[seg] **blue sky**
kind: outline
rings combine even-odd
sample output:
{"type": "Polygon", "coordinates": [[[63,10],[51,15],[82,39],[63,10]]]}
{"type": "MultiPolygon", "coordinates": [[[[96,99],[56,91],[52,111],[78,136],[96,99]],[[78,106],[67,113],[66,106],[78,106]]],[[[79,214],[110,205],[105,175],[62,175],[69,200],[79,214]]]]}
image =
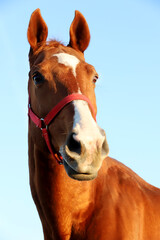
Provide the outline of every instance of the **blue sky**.
{"type": "Polygon", "coordinates": [[[96,90],[98,109],[98,124],[105,129],[110,148],[110,156],[122,162],[131,168],[148,182],[160,188],[160,105],[160,4],[158,0],[120,0],[78,1],[30,0],[26,1],[6,0],[0,0],[0,40],[1,52],[0,57],[1,74],[0,87],[1,91],[0,98],[0,123],[1,127],[0,142],[1,165],[0,170],[0,240],[7,240],[42,240],[43,236],[40,222],[31,196],[29,187],[27,145],[27,84],[29,67],[28,60],[29,45],[26,36],[29,19],[32,12],[39,7],[49,29],[49,38],[55,38],[67,44],[69,40],[69,28],[74,16],[74,10],[79,10],[84,14],[90,27],[91,39],[90,45],[85,54],[86,61],[94,65],[100,77],[96,90]]]}

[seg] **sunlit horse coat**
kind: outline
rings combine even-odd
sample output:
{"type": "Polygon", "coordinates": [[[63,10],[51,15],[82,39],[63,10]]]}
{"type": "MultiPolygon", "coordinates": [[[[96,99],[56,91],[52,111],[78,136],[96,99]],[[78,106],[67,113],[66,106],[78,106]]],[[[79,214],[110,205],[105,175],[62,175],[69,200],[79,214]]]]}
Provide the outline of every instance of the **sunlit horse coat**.
{"type": "Polygon", "coordinates": [[[90,39],[89,29],[86,20],[80,12],[76,11],[75,17],[70,28],[70,41],[67,47],[56,41],[46,41],[48,33],[48,29],[46,24],[42,18],[39,9],[32,13],[28,29],[28,39],[30,46],[29,60],[30,62],[29,85],[29,164],[31,192],[38,211],[43,226],[44,238],[46,240],[153,240],[160,240],[160,190],[148,184],[127,167],[115,160],[108,157],[108,146],[104,131],[100,128],[96,122],[95,117],[97,110],[94,90],[98,75],[94,67],[86,63],[83,54],[89,43],[90,39]],[[86,100],[72,99],[71,102],[64,106],[47,125],[45,116],[60,102],[65,98],[73,94],[78,94],[86,97],[86,100]],[[63,165],[57,164],[61,161],[63,165]]]}

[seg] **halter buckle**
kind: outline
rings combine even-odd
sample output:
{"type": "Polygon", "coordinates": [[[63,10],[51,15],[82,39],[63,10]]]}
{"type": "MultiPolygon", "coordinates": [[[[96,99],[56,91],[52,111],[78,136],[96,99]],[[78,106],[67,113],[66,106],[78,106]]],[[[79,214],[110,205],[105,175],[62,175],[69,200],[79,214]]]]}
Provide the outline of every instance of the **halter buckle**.
{"type": "Polygon", "coordinates": [[[40,118],[41,124],[40,130],[41,129],[42,130],[44,128],[48,129],[48,125],[45,124],[44,119],[45,118],[40,118]]]}

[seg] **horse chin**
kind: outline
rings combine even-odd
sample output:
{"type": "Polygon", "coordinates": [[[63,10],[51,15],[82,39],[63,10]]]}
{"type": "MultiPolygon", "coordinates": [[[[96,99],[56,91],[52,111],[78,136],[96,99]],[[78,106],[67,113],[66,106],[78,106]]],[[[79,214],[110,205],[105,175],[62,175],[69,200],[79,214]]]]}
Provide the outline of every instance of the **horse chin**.
{"type": "Polygon", "coordinates": [[[84,172],[75,170],[78,168],[75,166],[77,165],[73,166],[75,164],[69,164],[69,162],[75,162],[74,158],[73,160],[64,150],[62,154],[62,151],[61,150],[61,153],[63,157],[63,164],[66,171],[66,172],[70,178],[80,181],[87,181],[95,179],[97,176],[98,171],[94,170],[96,171],[91,170],[87,172],[86,171],[84,172]]]}
{"type": "MultiPolygon", "coordinates": [[[[87,161],[87,155],[86,153],[84,154],[79,155],[79,154],[71,152],[66,145],[64,145],[60,148],[60,152],[63,158],[63,164],[66,172],[70,178],[81,181],[87,181],[95,179],[97,177],[98,171],[99,170],[101,166],[102,160],[98,161],[99,158],[100,160],[100,156],[96,154],[95,155],[95,159],[97,159],[97,164],[94,163],[94,161],[87,161]]],[[[94,157],[92,154],[92,158],[94,159],[94,157]]],[[[89,155],[88,157],[90,157],[89,155]]]]}
{"type": "Polygon", "coordinates": [[[64,166],[67,173],[69,177],[75,180],[82,181],[89,181],[95,179],[97,176],[97,172],[93,173],[80,173],[76,171],[71,167],[69,165],[67,162],[67,161],[64,160],[64,166]]]}

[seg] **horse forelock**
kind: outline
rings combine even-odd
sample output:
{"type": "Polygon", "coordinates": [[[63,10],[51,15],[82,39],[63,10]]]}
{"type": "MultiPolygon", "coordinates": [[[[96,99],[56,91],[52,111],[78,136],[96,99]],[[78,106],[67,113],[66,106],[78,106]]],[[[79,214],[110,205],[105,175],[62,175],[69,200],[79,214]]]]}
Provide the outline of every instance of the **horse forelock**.
{"type": "Polygon", "coordinates": [[[79,51],[74,49],[68,45],[69,46],[65,46],[61,41],[54,40],[53,38],[53,40],[45,41],[37,44],[37,48],[33,50],[34,49],[30,48],[29,55],[29,59],[30,65],[32,65],[35,59],[39,54],[50,51],[51,50],[55,49],[55,53],[62,52],[67,53],[71,55],[73,55],[80,59],[84,61],[84,54],[79,51]]]}
{"type": "Polygon", "coordinates": [[[29,55],[29,60],[31,64],[32,62],[40,53],[51,50],[51,49],[55,49],[60,47],[61,46],[65,46],[59,41],[54,40],[51,40],[47,41],[41,42],[37,44],[37,48],[33,50],[34,49],[30,48],[29,55]]]}

